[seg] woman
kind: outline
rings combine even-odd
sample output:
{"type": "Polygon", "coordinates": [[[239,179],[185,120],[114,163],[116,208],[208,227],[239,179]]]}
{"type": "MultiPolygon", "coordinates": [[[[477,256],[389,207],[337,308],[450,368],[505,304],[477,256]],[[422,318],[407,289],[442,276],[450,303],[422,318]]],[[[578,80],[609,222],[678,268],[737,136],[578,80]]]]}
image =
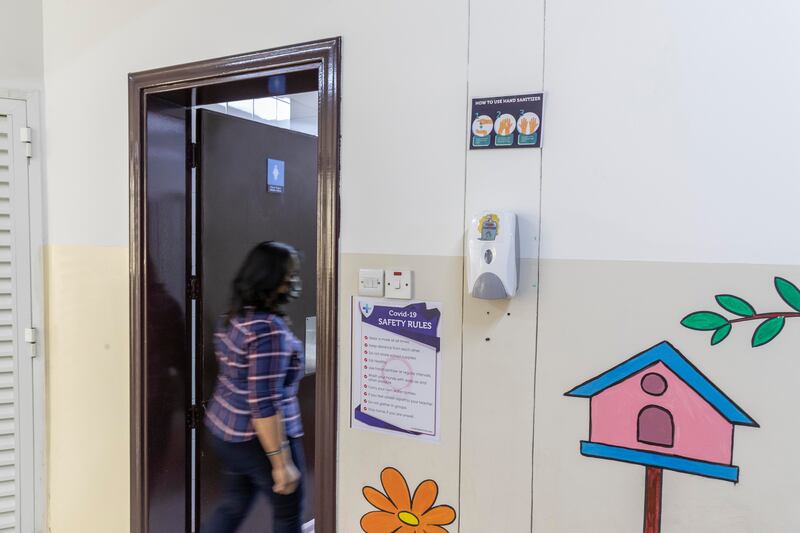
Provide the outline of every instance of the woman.
{"type": "Polygon", "coordinates": [[[215,351],[220,368],[215,389],[206,413],[206,426],[210,430],[212,447],[223,464],[225,481],[223,501],[210,519],[208,533],[233,533],[243,521],[258,492],[265,493],[272,503],[274,522],[273,533],[300,533],[303,495],[303,456],[301,439],[303,432],[296,395],[303,368],[302,345],[290,331],[283,314],[283,305],[300,296],[299,257],[291,246],[275,242],[265,242],[256,246],[248,255],[234,280],[231,311],[222,318],[222,324],[215,336],[215,351]]]}

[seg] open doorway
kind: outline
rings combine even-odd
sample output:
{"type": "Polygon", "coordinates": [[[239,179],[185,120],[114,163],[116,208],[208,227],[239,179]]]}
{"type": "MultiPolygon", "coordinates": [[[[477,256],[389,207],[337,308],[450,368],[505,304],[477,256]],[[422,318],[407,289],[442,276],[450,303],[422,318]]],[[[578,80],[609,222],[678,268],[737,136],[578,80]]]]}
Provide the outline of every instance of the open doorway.
{"type": "MultiPolygon", "coordinates": [[[[299,388],[308,471],[305,521],[311,531],[332,533],[335,529],[337,250],[338,237],[339,39],[137,73],[130,76],[132,377],[132,533],[201,532],[220,497],[220,465],[208,446],[202,422],[204,402],[209,399],[217,372],[212,341],[218,317],[227,310],[231,281],[246,252],[257,242],[280,239],[303,253],[304,296],[287,308],[296,335],[306,345],[306,369],[299,388]]],[[[269,521],[269,506],[259,500],[240,533],[261,532],[269,521]]]]}

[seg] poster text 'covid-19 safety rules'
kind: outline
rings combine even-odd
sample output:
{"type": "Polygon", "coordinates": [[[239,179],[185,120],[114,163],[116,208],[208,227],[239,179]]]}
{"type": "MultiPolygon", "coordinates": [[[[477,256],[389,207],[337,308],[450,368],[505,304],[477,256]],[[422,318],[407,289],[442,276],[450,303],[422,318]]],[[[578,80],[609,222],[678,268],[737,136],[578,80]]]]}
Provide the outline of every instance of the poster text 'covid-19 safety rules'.
{"type": "Polygon", "coordinates": [[[439,440],[439,371],[441,367],[441,341],[440,336],[441,316],[440,303],[413,301],[391,301],[354,296],[352,314],[353,321],[351,427],[405,435],[426,440],[439,440]]]}

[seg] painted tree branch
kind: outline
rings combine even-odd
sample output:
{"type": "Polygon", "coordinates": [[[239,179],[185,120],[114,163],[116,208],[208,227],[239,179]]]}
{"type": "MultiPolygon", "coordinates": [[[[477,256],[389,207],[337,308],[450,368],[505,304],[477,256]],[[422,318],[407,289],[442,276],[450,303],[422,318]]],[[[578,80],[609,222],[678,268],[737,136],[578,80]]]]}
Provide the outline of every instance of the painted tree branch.
{"type": "Polygon", "coordinates": [[[748,317],[743,317],[729,320],[729,323],[736,323],[757,320],[781,317],[788,318],[800,318],[800,312],[782,312],[773,312],[771,313],[766,313],[756,314],[752,316],[748,317]]]}
{"type": "Polygon", "coordinates": [[[737,316],[736,318],[728,318],[718,313],[710,311],[702,311],[691,313],[682,319],[681,324],[688,328],[703,331],[714,331],[710,344],[715,345],[723,341],[730,334],[733,324],[748,321],[762,321],[753,334],[751,345],[755,347],[761,346],[773,340],[782,330],[787,318],[800,318],[800,289],[790,282],[777,276],[774,280],[776,290],[785,303],[791,307],[793,311],[782,312],[756,313],[755,309],[745,300],[736,296],[728,294],[717,295],[715,299],[723,309],[737,316]]]}

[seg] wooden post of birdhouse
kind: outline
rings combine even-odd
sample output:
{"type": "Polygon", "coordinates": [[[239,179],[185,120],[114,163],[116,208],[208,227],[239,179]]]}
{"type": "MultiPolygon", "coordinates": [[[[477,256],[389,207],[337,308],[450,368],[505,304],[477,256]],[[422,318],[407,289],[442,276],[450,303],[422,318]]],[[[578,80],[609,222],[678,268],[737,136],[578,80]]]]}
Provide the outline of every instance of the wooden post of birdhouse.
{"type": "Polygon", "coordinates": [[[644,533],[660,533],[661,526],[662,492],[663,470],[664,469],[647,465],[646,470],[645,493],[644,533]]]}

